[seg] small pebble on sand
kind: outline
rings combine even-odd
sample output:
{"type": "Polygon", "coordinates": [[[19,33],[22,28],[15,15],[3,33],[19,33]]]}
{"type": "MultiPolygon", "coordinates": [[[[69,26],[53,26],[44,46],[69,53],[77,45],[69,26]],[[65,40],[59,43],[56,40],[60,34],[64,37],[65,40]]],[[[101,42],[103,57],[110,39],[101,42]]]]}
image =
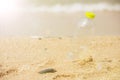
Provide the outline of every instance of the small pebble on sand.
{"type": "Polygon", "coordinates": [[[59,37],[57,38],[61,40],[62,38],[63,37],[59,37]]]}
{"type": "Polygon", "coordinates": [[[53,73],[58,72],[56,70],[52,68],[49,68],[47,69],[42,70],[38,73],[43,74],[49,73],[53,73]]]}
{"type": "Polygon", "coordinates": [[[44,48],[45,51],[49,50],[47,49],[49,48],[44,48]]]}

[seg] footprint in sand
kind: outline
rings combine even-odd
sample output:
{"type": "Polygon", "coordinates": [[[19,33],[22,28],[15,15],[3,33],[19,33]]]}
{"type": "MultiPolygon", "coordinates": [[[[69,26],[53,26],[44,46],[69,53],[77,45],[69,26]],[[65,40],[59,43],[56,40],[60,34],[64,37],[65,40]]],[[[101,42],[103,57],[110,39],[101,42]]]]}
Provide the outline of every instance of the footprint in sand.
{"type": "Polygon", "coordinates": [[[11,69],[4,71],[0,72],[0,78],[1,78],[7,75],[11,74],[18,71],[16,70],[18,69],[15,69],[11,68],[11,69]]]}

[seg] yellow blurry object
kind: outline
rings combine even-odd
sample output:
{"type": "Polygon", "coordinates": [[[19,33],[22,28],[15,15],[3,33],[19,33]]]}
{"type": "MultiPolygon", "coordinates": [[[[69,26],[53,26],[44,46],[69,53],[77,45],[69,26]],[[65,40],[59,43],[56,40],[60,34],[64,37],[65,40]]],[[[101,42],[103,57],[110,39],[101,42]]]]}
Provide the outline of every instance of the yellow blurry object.
{"type": "Polygon", "coordinates": [[[87,18],[92,19],[96,18],[95,17],[95,14],[92,12],[86,12],[85,14],[87,18]]]}

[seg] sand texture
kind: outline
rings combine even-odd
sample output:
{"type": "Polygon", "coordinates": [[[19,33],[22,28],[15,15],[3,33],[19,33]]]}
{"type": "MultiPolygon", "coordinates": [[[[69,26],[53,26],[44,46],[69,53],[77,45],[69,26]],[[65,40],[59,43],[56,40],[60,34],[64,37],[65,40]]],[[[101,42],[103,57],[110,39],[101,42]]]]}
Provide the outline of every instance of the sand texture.
{"type": "Polygon", "coordinates": [[[120,37],[111,37],[105,36],[107,37],[102,37],[82,38],[74,38],[66,37],[46,38],[38,38],[40,39],[34,38],[14,38],[0,38],[0,80],[120,80],[120,37]]]}

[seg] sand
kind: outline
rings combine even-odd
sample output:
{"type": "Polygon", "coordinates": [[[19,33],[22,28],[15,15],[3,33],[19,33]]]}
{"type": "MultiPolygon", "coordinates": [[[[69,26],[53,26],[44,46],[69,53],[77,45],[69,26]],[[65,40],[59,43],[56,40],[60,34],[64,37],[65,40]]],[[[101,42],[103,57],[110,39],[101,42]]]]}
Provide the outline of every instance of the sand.
{"type": "Polygon", "coordinates": [[[28,38],[15,37],[17,38],[0,38],[0,80],[119,80],[120,78],[120,37],[106,36],[102,36],[104,37],[81,38],[62,37],[50,38],[41,38],[37,39],[26,37],[28,38]],[[55,72],[40,74],[40,71],[45,69],[49,69],[51,68],[55,70],[55,72]]]}

